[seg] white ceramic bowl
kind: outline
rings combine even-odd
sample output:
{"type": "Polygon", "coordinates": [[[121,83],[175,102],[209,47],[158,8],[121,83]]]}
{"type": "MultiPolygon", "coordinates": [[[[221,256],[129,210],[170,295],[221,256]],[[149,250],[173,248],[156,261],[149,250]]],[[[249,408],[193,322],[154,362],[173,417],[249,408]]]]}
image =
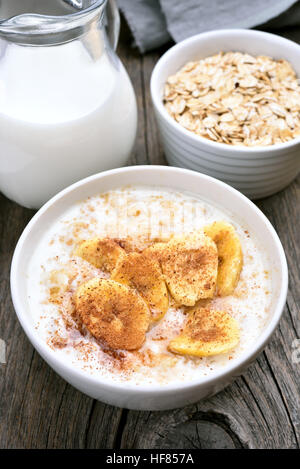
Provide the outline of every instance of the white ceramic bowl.
{"type": "Polygon", "coordinates": [[[11,270],[11,288],[13,303],[20,322],[31,343],[51,367],[61,376],[79,390],[92,397],[113,405],[140,410],[158,410],[174,408],[193,403],[220,390],[243,371],[255,358],[269,340],[281,316],[286,298],[288,277],[285,255],[278,236],[268,220],[250,200],[229,186],[208,176],[184,169],[158,166],[137,166],[107,171],[90,177],[78,182],[59,193],[41,208],[28,224],[20,238],[14,253],[11,270]],[[272,296],[270,320],[253,346],[236,360],[232,360],[223,370],[214,372],[210,376],[181,384],[158,385],[154,386],[121,384],[92,376],[62,360],[40,337],[35,329],[28,305],[25,279],[29,261],[44,231],[72,205],[90,196],[128,184],[137,185],[168,186],[179,191],[189,191],[218,205],[231,212],[234,217],[246,226],[250,233],[255,237],[270,259],[272,268],[272,296]]]}
{"type": "Polygon", "coordinates": [[[272,34],[250,30],[220,30],[200,34],[189,38],[179,43],[166,52],[160,59],[154,68],[151,80],[151,94],[158,126],[167,160],[172,165],[192,169],[220,179],[236,188],[252,199],[266,197],[284,188],[295,178],[299,171],[300,165],[300,137],[285,143],[270,146],[250,147],[235,146],[214,142],[199,136],[189,131],[180,125],[168,114],[162,102],[163,91],[164,85],[168,77],[176,72],[189,61],[198,60],[222,51],[240,51],[255,55],[266,55],[278,59],[284,58],[290,62],[300,78],[300,46],[293,42],[272,34]]]}

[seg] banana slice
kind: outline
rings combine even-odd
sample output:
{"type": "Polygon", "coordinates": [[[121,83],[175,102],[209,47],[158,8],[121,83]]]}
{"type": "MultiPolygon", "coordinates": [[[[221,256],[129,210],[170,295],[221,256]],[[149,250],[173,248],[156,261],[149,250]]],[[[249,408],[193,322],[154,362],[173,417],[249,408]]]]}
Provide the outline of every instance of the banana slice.
{"type": "Polygon", "coordinates": [[[148,250],[148,255],[158,258],[161,264],[163,273],[170,292],[175,301],[180,305],[193,306],[200,299],[213,297],[216,285],[218,260],[216,245],[210,238],[201,233],[193,233],[185,236],[177,236],[173,238],[167,243],[159,243],[148,250]]]}
{"type": "Polygon", "coordinates": [[[92,335],[97,339],[104,342],[113,349],[135,350],[141,347],[145,339],[145,334],[148,328],[150,319],[150,312],[144,300],[132,289],[124,285],[122,285],[112,280],[98,278],[94,278],[79,287],[75,295],[75,303],[77,314],[92,335]]]}
{"type": "Polygon", "coordinates": [[[205,227],[204,228],[205,234],[211,238],[217,244],[219,262],[217,282],[218,292],[219,296],[224,296],[231,295],[234,291],[238,282],[243,264],[243,258],[241,244],[238,236],[233,226],[227,222],[219,221],[205,227]]]}
{"type": "Polygon", "coordinates": [[[159,241],[159,239],[153,239],[148,236],[145,236],[142,235],[138,236],[134,236],[136,237],[128,236],[125,238],[115,238],[114,240],[124,249],[126,253],[135,252],[141,252],[150,247],[154,243],[159,241]]]}
{"type": "Polygon", "coordinates": [[[125,251],[120,247],[118,243],[111,239],[107,238],[94,238],[82,242],[77,248],[74,253],[75,255],[80,257],[96,267],[107,272],[112,272],[117,262],[120,257],[125,257],[125,251]]]}
{"type": "Polygon", "coordinates": [[[157,260],[144,255],[140,253],[133,252],[128,254],[125,258],[121,258],[118,262],[112,274],[111,278],[119,283],[127,285],[136,289],[149,306],[152,316],[152,320],[155,322],[162,318],[167,311],[169,302],[167,289],[160,266],[157,260]]]}
{"type": "Polygon", "coordinates": [[[167,244],[166,242],[156,242],[154,243],[143,251],[143,254],[150,258],[155,259],[159,262],[161,262],[163,254],[164,251],[167,244]]]}
{"type": "Polygon", "coordinates": [[[211,356],[226,353],[233,349],[238,344],[240,335],[238,323],[226,311],[212,310],[208,308],[196,308],[191,314],[182,333],[170,342],[168,347],[171,352],[177,353],[183,355],[187,355],[199,357],[211,356]]]}

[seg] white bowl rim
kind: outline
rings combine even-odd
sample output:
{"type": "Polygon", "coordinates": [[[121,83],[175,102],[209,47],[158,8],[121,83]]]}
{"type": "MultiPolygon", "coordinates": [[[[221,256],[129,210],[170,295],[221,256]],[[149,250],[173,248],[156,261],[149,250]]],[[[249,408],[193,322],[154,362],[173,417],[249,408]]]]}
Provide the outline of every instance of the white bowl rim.
{"type": "Polygon", "coordinates": [[[144,394],[155,393],[163,394],[168,392],[177,391],[188,388],[192,389],[204,385],[209,385],[228,375],[235,376],[234,372],[239,370],[241,366],[250,363],[265,346],[270,339],[282,315],[286,300],[288,285],[288,271],[286,257],[278,235],[270,222],[267,218],[254,203],[241,193],[227,184],[212,177],[191,170],[174,167],[155,165],[140,165],[105,171],[85,178],[69,186],[50,199],[47,203],[43,205],[28,223],[20,237],[13,255],[10,278],[12,300],[18,319],[30,341],[41,356],[47,361],[59,363],[60,374],[64,379],[64,373],[70,374],[77,379],[95,386],[109,386],[114,389],[144,394]],[[22,254],[23,245],[29,236],[36,223],[42,218],[45,213],[66,195],[95,180],[118,173],[126,174],[134,171],[142,173],[146,171],[160,172],[165,170],[166,174],[179,173],[187,175],[191,174],[221,187],[239,197],[255,211],[257,216],[264,222],[274,241],[280,261],[280,267],[282,279],[282,284],[275,311],[268,324],[257,339],[256,343],[230,364],[222,369],[211,373],[205,377],[200,377],[188,382],[152,385],[148,384],[139,385],[132,383],[120,382],[90,375],[75,366],[64,362],[46,343],[38,334],[34,327],[27,321],[22,299],[17,290],[18,278],[18,267],[22,254]]]}
{"type": "Polygon", "coordinates": [[[300,52],[300,45],[293,41],[271,33],[260,31],[244,29],[219,29],[217,30],[201,33],[192,36],[176,44],[166,51],[160,58],[156,64],[151,74],[150,87],[151,95],[154,106],[161,115],[175,131],[180,132],[188,138],[199,144],[200,142],[209,146],[217,153],[221,150],[230,153],[232,157],[239,153],[249,154],[259,152],[270,152],[278,150],[285,150],[300,143],[300,136],[285,142],[271,145],[247,147],[240,145],[235,146],[219,142],[215,142],[211,140],[196,134],[186,129],[174,120],[169,114],[163,105],[162,99],[157,90],[155,82],[157,81],[166,60],[180,52],[180,50],[188,44],[195,43],[202,39],[213,38],[220,36],[229,36],[234,35],[238,37],[241,34],[259,37],[263,39],[267,37],[279,44],[284,43],[296,49],[300,52]]]}

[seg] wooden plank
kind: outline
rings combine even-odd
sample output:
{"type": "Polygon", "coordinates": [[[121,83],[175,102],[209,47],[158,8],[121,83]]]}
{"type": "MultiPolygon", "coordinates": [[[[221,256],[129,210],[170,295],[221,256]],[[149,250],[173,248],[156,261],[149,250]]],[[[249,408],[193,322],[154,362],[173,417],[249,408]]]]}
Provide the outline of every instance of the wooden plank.
{"type": "Polygon", "coordinates": [[[146,125],[146,115],[144,103],[144,88],[142,66],[142,58],[136,49],[131,48],[131,43],[132,39],[128,33],[128,29],[124,27],[121,31],[121,36],[117,52],[129,75],[133,84],[136,96],[138,112],[138,126],[135,146],[132,154],[128,162],[128,165],[149,164],[145,129],[146,125]]]}
{"type": "Polygon", "coordinates": [[[156,123],[151,99],[150,88],[150,82],[152,71],[162,52],[160,49],[160,53],[154,52],[150,55],[142,56],[143,84],[144,102],[146,118],[145,125],[145,135],[149,164],[160,165],[165,165],[167,164],[160,141],[158,129],[156,123]]]}

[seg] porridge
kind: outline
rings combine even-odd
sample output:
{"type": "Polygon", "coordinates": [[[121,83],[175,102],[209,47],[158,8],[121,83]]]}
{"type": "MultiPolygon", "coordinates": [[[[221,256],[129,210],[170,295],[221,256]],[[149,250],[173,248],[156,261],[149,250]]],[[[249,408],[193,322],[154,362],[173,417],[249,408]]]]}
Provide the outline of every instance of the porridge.
{"type": "Polygon", "coordinates": [[[163,99],[166,110],[179,124],[198,135],[214,141],[233,145],[256,146],[263,146],[286,142],[300,135],[300,86],[295,72],[289,63],[284,60],[275,60],[266,56],[254,57],[248,54],[237,52],[220,53],[198,61],[188,63],[175,74],[169,77],[165,86],[163,99]]]}
{"type": "Polygon", "coordinates": [[[191,194],[158,187],[135,186],[122,188],[94,196],[71,207],[51,226],[41,238],[30,261],[26,285],[29,305],[36,329],[45,342],[67,362],[89,374],[106,379],[135,384],[163,384],[188,381],[206,376],[240,357],[257,339],[269,318],[271,283],[268,260],[248,230],[228,213],[191,194]]]}

